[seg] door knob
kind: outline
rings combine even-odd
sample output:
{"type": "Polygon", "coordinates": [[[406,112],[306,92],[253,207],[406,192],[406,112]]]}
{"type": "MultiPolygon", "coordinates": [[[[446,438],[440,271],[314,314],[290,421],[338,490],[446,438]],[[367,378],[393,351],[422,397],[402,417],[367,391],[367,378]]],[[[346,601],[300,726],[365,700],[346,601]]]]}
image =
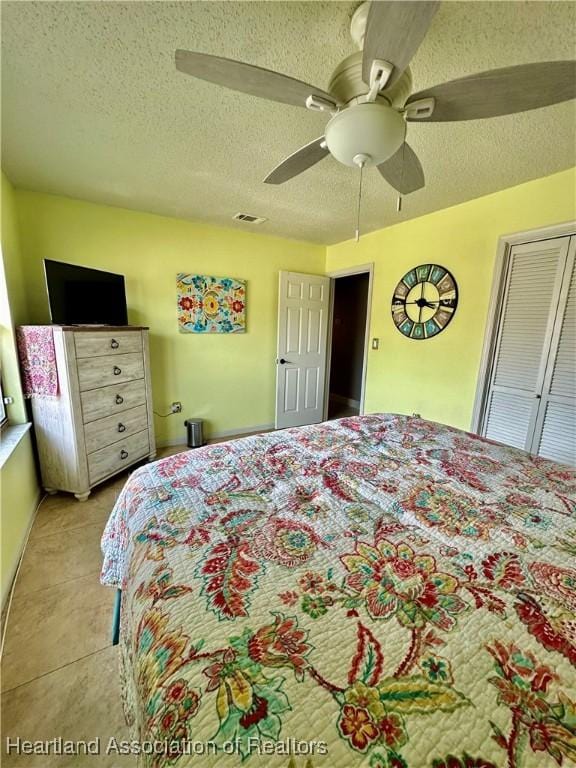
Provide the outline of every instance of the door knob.
{"type": "Polygon", "coordinates": [[[283,358],[280,358],[279,362],[283,365],[286,364],[291,364],[291,361],[289,361],[283,358]]]}

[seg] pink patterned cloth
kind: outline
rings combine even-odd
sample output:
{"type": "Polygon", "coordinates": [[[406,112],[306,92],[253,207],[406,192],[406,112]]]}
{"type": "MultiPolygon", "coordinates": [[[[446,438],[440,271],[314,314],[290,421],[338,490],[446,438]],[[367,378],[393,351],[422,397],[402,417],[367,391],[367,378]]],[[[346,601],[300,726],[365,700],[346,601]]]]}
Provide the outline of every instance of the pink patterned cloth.
{"type": "Polygon", "coordinates": [[[20,360],[24,397],[56,397],[59,391],[57,367],[52,326],[19,326],[16,330],[17,342],[20,360]]]}

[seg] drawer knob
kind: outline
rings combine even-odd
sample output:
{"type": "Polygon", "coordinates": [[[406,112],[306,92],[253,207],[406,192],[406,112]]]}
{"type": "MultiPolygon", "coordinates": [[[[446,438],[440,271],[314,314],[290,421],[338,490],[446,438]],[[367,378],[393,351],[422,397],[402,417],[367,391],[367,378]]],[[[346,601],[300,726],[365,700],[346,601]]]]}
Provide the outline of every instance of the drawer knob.
{"type": "Polygon", "coordinates": [[[124,402],[124,398],[121,395],[117,394],[115,398],[116,405],[117,404],[121,404],[124,402]]]}
{"type": "Polygon", "coordinates": [[[121,370],[118,366],[114,366],[113,371],[113,372],[115,376],[120,375],[122,371],[121,370]]]}
{"type": "Polygon", "coordinates": [[[122,423],[118,423],[118,428],[117,426],[118,432],[122,433],[122,432],[126,431],[126,426],[122,423]]]}
{"type": "Polygon", "coordinates": [[[129,454],[128,453],[125,449],[122,449],[120,453],[120,455],[121,459],[125,459],[127,458],[129,454]]]}
{"type": "Polygon", "coordinates": [[[117,340],[113,339],[111,341],[111,345],[110,345],[112,349],[116,349],[119,347],[119,343],[117,340]]]}

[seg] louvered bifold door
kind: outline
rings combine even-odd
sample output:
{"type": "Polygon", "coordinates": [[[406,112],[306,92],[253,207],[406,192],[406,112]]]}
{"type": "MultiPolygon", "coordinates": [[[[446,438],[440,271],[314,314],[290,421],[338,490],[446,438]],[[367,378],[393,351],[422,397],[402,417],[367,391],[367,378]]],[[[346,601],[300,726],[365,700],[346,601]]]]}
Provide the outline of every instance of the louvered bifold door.
{"type": "Polygon", "coordinates": [[[547,366],[544,378],[544,386],[535,429],[532,452],[550,459],[572,465],[576,465],[576,269],[575,264],[576,238],[572,237],[570,243],[558,305],[547,366]]]}
{"type": "Polygon", "coordinates": [[[569,238],[558,238],[514,246],[509,255],[506,280],[490,383],[483,422],[482,433],[490,439],[531,451],[558,300],[568,251],[569,238]]]}

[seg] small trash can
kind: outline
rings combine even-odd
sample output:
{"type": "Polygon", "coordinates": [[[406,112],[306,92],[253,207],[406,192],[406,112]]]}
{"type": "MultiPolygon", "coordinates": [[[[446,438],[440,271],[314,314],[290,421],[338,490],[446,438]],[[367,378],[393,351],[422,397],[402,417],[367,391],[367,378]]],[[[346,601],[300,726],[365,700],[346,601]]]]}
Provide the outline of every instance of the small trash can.
{"type": "Polygon", "coordinates": [[[187,446],[193,448],[200,447],[204,444],[202,428],[203,421],[200,419],[187,419],[184,423],[187,429],[187,446]]]}

